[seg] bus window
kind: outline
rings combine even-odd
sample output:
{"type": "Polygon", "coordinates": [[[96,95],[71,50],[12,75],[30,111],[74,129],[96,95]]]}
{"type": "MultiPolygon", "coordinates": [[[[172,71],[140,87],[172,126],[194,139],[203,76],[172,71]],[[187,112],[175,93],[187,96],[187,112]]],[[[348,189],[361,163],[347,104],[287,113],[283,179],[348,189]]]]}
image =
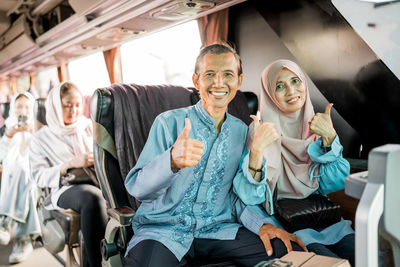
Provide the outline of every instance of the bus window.
{"type": "Polygon", "coordinates": [[[41,98],[46,98],[48,93],[49,89],[59,82],[58,77],[57,71],[57,67],[49,67],[38,72],[36,80],[36,87],[41,98]]]}
{"type": "Polygon", "coordinates": [[[29,75],[25,76],[24,76],[18,79],[17,80],[17,86],[18,92],[24,92],[28,90],[29,89],[30,81],[29,75]]]}
{"type": "Polygon", "coordinates": [[[193,86],[191,79],[194,69],[194,63],[201,44],[197,21],[194,20],[144,37],[137,40],[133,40],[121,45],[121,58],[123,78],[123,83],[152,84],[173,84],[185,86],[193,86]]]}
{"type": "Polygon", "coordinates": [[[96,53],[70,61],[68,65],[69,80],[77,85],[85,96],[91,96],[95,89],[107,86],[111,83],[110,82],[104,59],[102,52],[96,52],[96,53]]]}

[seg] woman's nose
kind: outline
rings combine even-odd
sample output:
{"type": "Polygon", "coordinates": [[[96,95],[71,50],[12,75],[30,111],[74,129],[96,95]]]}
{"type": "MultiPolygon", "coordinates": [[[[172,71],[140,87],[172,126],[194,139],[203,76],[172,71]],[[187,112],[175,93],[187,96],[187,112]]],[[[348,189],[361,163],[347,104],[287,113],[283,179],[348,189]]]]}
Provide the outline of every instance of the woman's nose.
{"type": "Polygon", "coordinates": [[[287,85],[286,88],[286,94],[289,95],[293,94],[295,91],[295,90],[291,85],[287,85]]]}
{"type": "Polygon", "coordinates": [[[71,111],[72,111],[73,114],[76,114],[77,113],[79,108],[77,106],[73,106],[71,111]]]}

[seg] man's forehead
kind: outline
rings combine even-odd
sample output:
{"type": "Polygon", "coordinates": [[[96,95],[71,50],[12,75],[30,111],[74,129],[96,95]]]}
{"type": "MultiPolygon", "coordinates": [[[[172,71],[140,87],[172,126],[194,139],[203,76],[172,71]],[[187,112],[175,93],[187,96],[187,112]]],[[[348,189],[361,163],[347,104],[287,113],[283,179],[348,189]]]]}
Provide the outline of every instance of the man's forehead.
{"type": "Polygon", "coordinates": [[[238,69],[238,63],[233,53],[229,52],[228,53],[224,53],[218,54],[209,53],[205,54],[200,63],[200,69],[201,71],[214,70],[228,70],[236,72],[238,69]]]}

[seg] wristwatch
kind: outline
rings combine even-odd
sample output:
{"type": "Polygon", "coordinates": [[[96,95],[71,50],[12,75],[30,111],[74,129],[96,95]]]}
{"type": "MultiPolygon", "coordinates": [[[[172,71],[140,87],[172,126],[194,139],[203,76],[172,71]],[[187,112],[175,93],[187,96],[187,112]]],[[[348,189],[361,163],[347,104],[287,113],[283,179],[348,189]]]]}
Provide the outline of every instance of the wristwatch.
{"type": "Polygon", "coordinates": [[[325,146],[321,145],[321,147],[324,153],[326,153],[330,151],[331,151],[332,147],[331,149],[331,145],[327,146],[325,146]]]}

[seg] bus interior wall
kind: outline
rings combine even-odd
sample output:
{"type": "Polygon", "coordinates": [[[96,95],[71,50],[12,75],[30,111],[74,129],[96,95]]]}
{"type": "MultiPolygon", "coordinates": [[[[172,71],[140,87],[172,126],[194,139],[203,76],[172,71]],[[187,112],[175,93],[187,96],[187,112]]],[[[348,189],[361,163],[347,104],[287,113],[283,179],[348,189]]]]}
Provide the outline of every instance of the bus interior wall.
{"type": "Polygon", "coordinates": [[[329,0],[313,0],[255,1],[251,0],[230,8],[230,28],[229,39],[236,44],[243,61],[243,68],[245,76],[242,87],[244,91],[253,91],[258,95],[261,88],[260,77],[263,70],[269,63],[276,59],[283,58],[294,60],[300,64],[310,78],[310,95],[316,112],[323,112],[325,107],[329,103],[334,103],[334,108],[337,112],[333,113],[334,124],[344,148],[344,157],[367,159],[369,151],[375,147],[390,143],[400,143],[400,118],[397,114],[395,102],[400,99],[400,82],[396,77],[357,34],[336,9],[329,0]]]}

